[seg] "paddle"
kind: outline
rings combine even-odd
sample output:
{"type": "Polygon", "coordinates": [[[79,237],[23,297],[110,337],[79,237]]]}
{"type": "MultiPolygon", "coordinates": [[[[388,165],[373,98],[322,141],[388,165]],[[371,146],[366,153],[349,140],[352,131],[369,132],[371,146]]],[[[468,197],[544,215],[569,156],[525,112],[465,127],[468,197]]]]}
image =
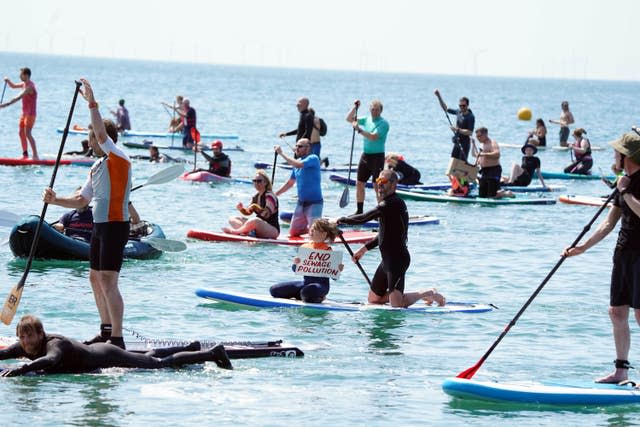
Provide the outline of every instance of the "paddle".
{"type": "MultiPolygon", "coordinates": [[[[338,235],[343,244],[353,259],[354,253],[345,239],[344,239],[342,230],[338,230],[338,235]]],[[[355,260],[355,262],[357,266],[365,278],[370,287],[372,285],[371,281],[360,263],[359,260],[355,260]]]]}
{"type": "Polygon", "coordinates": [[[11,227],[18,222],[21,218],[21,217],[9,211],[1,210],[0,211],[0,226],[9,227],[11,227]]]}
{"type": "MultiPolygon", "coordinates": [[[[346,207],[349,203],[349,185],[347,185],[344,190],[339,201],[339,206],[342,208],[346,207]]],[[[348,182],[350,182],[350,179],[352,167],[352,163],[356,130],[356,129],[354,126],[352,134],[352,138],[350,154],[349,168],[348,177],[348,182]]],[[[359,106],[359,102],[356,103],[354,115],[357,121],[357,114],[359,106]]]]}
{"type": "Polygon", "coordinates": [[[277,152],[274,152],[274,159],[272,169],[271,185],[273,186],[274,185],[275,173],[277,160],[278,154],[277,152]]]}
{"type": "MultiPolygon", "coordinates": [[[[567,257],[563,254],[560,259],[548,274],[522,307],[487,351],[475,365],[462,372],[457,375],[457,378],[471,379],[484,362],[510,330],[546,284],[561,265],[567,257]]],[[[584,235],[588,232],[590,228],[604,209],[606,209],[609,202],[615,197],[619,190],[615,189],[608,197],[605,203],[602,205],[594,216],[574,241],[569,248],[570,249],[575,247],[584,235]]]]}
{"type": "MultiPolygon", "coordinates": [[[[130,190],[131,192],[148,185],[155,185],[165,183],[170,181],[176,178],[181,175],[184,171],[184,166],[180,164],[176,164],[157,172],[148,178],[145,183],[138,185],[134,187],[130,190]]],[[[2,218],[1,210],[0,213],[0,222],[2,218]]]]}
{"type": "MultiPolygon", "coordinates": [[[[41,228],[47,211],[48,203],[44,202],[39,221],[35,232],[25,270],[19,282],[10,292],[2,309],[0,316],[0,320],[6,325],[10,324],[15,314],[22,295],[23,289],[34,257],[38,242],[41,228]]],[[[58,169],[63,152],[78,95],[82,82],[75,81],[76,86],[71,106],[69,112],[68,117],[53,170],[51,179],[49,184],[49,188],[53,188],[58,169]]]]}
{"type": "Polygon", "coordinates": [[[452,129],[453,125],[451,120],[450,119],[448,111],[445,109],[441,96],[439,92],[437,92],[436,95],[440,101],[440,105],[446,117],[449,124],[450,124],[450,128],[456,138],[454,143],[458,145],[457,146],[461,153],[465,154],[459,141],[457,133],[452,129]]]}
{"type": "Polygon", "coordinates": [[[198,130],[194,127],[191,130],[191,136],[194,142],[194,167],[193,172],[195,172],[197,167],[197,147],[200,141],[200,134],[198,130]]]}
{"type": "Polygon", "coordinates": [[[5,92],[7,85],[7,81],[5,81],[4,84],[3,88],[2,95],[0,98],[0,105],[3,101],[5,92]]]}
{"type": "Polygon", "coordinates": [[[143,242],[148,244],[154,248],[161,251],[170,252],[180,252],[188,249],[185,243],[181,241],[159,238],[150,237],[144,240],[143,242]]]}

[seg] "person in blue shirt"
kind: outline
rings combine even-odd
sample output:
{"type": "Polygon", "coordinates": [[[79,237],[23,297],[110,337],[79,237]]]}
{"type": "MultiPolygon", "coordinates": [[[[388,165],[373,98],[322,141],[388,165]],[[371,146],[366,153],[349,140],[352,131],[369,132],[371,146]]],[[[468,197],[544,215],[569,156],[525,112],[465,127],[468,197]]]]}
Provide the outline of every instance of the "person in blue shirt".
{"type": "Polygon", "coordinates": [[[321,179],[320,160],[318,156],[311,153],[311,143],[309,139],[303,138],[296,142],[295,149],[296,158],[291,157],[284,153],[280,145],[274,147],[275,152],[294,168],[291,173],[289,180],[276,192],[276,196],[279,196],[288,190],[295,184],[297,188],[297,204],[292,217],[290,226],[289,237],[296,237],[307,233],[310,226],[315,220],[322,217],[323,204],[323,200],[321,188],[321,179]]]}
{"type": "Polygon", "coordinates": [[[355,131],[363,137],[364,147],[357,169],[356,198],[357,206],[356,215],[363,212],[365,196],[365,185],[369,178],[371,178],[375,189],[375,180],[384,168],[385,162],[385,145],[387,136],[389,129],[389,124],[381,115],[383,108],[382,102],[376,99],[372,101],[369,108],[370,116],[360,118],[356,117],[356,110],[360,105],[360,100],[354,101],[354,106],[346,117],[347,122],[351,123],[355,131]]]}

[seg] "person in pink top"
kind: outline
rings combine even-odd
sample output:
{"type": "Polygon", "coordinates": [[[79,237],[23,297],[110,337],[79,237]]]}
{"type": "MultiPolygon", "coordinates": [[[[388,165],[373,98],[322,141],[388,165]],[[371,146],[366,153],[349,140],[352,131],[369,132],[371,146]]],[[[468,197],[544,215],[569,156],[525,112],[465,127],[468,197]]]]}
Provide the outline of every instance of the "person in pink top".
{"type": "Polygon", "coordinates": [[[33,160],[38,160],[36,142],[32,135],[32,131],[36,118],[37,91],[35,85],[31,80],[31,70],[26,67],[21,69],[20,77],[21,83],[14,83],[7,77],[4,78],[5,83],[12,89],[23,89],[21,93],[6,103],[0,104],[0,108],[4,108],[22,99],[22,114],[19,121],[19,132],[24,158],[28,158],[27,140],[31,147],[33,160]]]}

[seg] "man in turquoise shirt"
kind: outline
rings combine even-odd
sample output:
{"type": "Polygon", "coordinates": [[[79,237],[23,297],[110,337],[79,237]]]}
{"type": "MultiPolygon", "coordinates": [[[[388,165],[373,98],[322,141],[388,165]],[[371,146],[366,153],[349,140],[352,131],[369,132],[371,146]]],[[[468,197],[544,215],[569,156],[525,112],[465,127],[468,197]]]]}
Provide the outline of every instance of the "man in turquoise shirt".
{"type": "Polygon", "coordinates": [[[381,115],[383,108],[382,102],[376,99],[371,102],[369,109],[371,117],[356,118],[356,110],[360,105],[360,101],[356,100],[353,107],[346,118],[347,122],[351,123],[355,131],[363,137],[364,145],[363,151],[358,166],[357,172],[356,195],[357,207],[356,214],[362,213],[364,204],[365,194],[365,185],[368,179],[371,178],[375,188],[375,180],[384,168],[385,154],[385,145],[386,139],[389,129],[389,124],[381,115]]]}

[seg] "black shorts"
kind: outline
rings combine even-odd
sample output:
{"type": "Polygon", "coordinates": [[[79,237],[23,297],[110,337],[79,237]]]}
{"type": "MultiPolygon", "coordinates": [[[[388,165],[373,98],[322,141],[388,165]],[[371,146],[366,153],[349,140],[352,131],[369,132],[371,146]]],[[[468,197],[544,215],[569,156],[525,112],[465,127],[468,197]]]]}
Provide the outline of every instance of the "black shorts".
{"type": "Polygon", "coordinates": [[[613,259],[613,267],[611,275],[610,300],[610,305],[614,307],[628,305],[635,309],[640,309],[640,250],[626,249],[615,249],[613,259]]]}
{"type": "Polygon", "coordinates": [[[527,170],[523,170],[523,173],[517,177],[513,183],[512,183],[508,185],[515,186],[520,186],[524,187],[528,186],[531,182],[532,181],[532,177],[531,176],[527,170]]]}
{"type": "Polygon", "coordinates": [[[372,292],[381,297],[386,295],[395,290],[398,290],[404,294],[405,278],[405,274],[410,264],[410,257],[407,252],[406,257],[388,262],[388,266],[386,268],[383,262],[380,263],[374,275],[370,288],[372,292]]]}
{"type": "Polygon", "coordinates": [[[122,265],[124,248],[128,240],[130,226],[129,222],[108,222],[104,223],[94,223],[91,240],[90,253],[90,268],[97,271],[120,271],[122,265]]]}
{"type": "Polygon", "coordinates": [[[374,182],[379,174],[384,168],[385,157],[384,153],[367,154],[363,153],[361,156],[358,166],[357,173],[357,181],[362,182],[367,182],[371,176],[374,182]]]}

